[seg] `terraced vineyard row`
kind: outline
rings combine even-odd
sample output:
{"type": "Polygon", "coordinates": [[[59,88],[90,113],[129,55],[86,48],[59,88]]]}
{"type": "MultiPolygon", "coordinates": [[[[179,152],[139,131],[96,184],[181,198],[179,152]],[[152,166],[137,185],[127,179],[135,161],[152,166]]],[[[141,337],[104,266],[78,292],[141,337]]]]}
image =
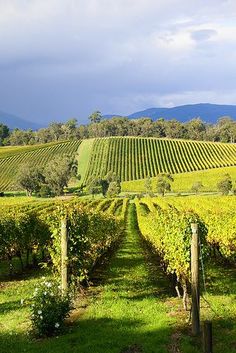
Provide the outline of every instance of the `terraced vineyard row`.
{"type": "Polygon", "coordinates": [[[9,153],[9,157],[4,154],[6,158],[0,158],[0,190],[3,191],[11,189],[14,187],[14,179],[20,166],[25,163],[29,162],[34,164],[38,166],[45,166],[49,162],[57,155],[61,155],[65,154],[70,155],[75,154],[81,142],[80,139],[76,141],[68,142],[62,142],[54,144],[44,145],[30,151],[24,150],[24,152],[20,152],[20,149],[16,150],[16,154],[9,153]]]}
{"type": "Polygon", "coordinates": [[[180,173],[199,170],[236,165],[236,144],[229,144],[206,142],[179,140],[172,140],[152,138],[122,137],[114,137],[110,138],[95,139],[89,165],[85,178],[85,182],[92,176],[103,176],[110,171],[114,172],[119,176],[121,181],[135,180],[155,176],[160,173],[180,173]]]}

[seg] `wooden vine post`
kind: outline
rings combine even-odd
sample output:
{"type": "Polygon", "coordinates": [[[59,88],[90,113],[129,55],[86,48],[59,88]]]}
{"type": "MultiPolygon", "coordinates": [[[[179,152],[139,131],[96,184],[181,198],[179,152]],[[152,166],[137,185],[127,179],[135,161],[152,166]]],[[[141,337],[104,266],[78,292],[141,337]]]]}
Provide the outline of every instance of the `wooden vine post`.
{"type": "Polygon", "coordinates": [[[200,333],[200,297],[199,274],[199,239],[198,224],[196,223],[192,223],[191,226],[192,233],[191,250],[191,268],[192,290],[192,332],[194,336],[199,335],[200,333]]]}
{"type": "Polygon", "coordinates": [[[212,322],[208,321],[205,321],[203,327],[203,343],[204,353],[213,353],[212,335],[212,322]]]}
{"type": "Polygon", "coordinates": [[[67,259],[68,253],[67,255],[68,249],[68,237],[67,222],[67,218],[66,216],[61,219],[61,283],[62,293],[66,292],[68,288],[68,278],[67,259]]]}

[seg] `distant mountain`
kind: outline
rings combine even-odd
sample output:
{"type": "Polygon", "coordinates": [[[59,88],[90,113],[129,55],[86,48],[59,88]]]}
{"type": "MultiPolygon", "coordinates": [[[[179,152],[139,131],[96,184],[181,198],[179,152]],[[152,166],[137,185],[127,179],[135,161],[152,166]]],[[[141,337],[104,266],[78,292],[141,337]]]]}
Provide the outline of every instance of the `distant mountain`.
{"type": "Polygon", "coordinates": [[[14,115],[1,111],[0,112],[0,123],[2,123],[6,125],[11,129],[17,128],[21,129],[25,129],[25,130],[29,129],[36,130],[44,126],[40,125],[42,124],[35,123],[31,121],[28,121],[14,115]]]}
{"type": "MultiPolygon", "coordinates": [[[[159,118],[172,119],[176,119],[182,122],[190,121],[192,118],[199,117],[204,121],[208,123],[216,123],[219,117],[225,116],[229,116],[236,120],[236,105],[223,105],[204,103],[198,104],[192,104],[180,106],[169,108],[150,108],[142,111],[136,112],[128,116],[128,118],[132,118],[149,117],[155,120],[159,118]]],[[[111,115],[107,115],[104,117],[111,117],[111,115]]],[[[115,115],[119,117],[119,114],[115,115]]]]}

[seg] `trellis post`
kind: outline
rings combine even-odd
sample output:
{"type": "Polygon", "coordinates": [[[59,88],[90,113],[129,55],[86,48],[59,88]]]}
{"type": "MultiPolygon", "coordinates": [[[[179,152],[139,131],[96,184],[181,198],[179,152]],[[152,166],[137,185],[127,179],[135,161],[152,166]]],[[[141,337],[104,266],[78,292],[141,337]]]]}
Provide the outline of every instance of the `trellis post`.
{"type": "Polygon", "coordinates": [[[68,238],[67,221],[67,217],[63,217],[61,220],[61,286],[62,292],[66,292],[68,288],[68,278],[67,260],[68,253],[67,255],[68,249],[67,251],[68,243],[68,238]]]}
{"type": "Polygon", "coordinates": [[[192,233],[191,250],[191,274],[192,284],[191,288],[192,298],[192,332],[194,336],[199,335],[200,331],[200,297],[199,274],[199,239],[198,224],[196,223],[192,223],[191,226],[192,233]]]}

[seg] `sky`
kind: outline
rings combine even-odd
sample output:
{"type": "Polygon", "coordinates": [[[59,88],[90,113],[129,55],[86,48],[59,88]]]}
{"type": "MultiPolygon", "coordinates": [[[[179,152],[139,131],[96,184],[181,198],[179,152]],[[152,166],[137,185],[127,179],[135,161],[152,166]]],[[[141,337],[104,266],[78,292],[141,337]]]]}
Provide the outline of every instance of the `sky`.
{"type": "Polygon", "coordinates": [[[25,119],[42,123],[53,121],[61,121],[74,117],[80,122],[85,122],[92,111],[99,110],[104,114],[116,114],[127,115],[137,111],[152,107],[170,107],[178,105],[203,102],[226,104],[236,104],[236,0],[0,0],[0,110],[17,115],[25,119]]]}

